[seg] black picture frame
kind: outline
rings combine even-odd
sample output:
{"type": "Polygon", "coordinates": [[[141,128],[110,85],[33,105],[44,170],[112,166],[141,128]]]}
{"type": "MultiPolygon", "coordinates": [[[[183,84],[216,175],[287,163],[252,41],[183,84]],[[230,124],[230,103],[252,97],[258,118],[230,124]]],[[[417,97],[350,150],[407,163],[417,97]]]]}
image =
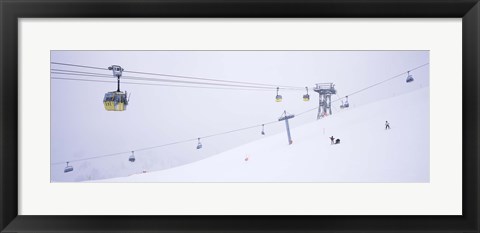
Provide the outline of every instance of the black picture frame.
{"type": "Polygon", "coordinates": [[[142,1],[128,0],[113,1],[105,0],[96,1],[92,0],[0,0],[1,27],[0,62],[0,183],[0,232],[252,232],[439,232],[479,232],[479,188],[478,121],[479,65],[479,26],[480,6],[477,0],[257,0],[146,0],[142,1]],[[463,54],[462,101],[463,170],[462,174],[463,198],[463,215],[459,216],[32,216],[18,215],[18,63],[18,18],[58,18],[60,17],[72,18],[175,17],[315,17],[406,18],[462,18],[462,46],[463,54]]]}

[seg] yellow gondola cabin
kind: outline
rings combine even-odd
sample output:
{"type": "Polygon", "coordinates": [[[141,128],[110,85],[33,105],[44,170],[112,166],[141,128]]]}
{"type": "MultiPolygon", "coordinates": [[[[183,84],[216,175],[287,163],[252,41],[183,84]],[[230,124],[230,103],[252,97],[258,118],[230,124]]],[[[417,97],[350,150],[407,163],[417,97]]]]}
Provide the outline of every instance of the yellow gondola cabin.
{"type": "Polygon", "coordinates": [[[110,111],[122,111],[126,110],[128,104],[127,93],[115,91],[110,92],[106,93],[103,101],[105,110],[110,111]]]}
{"type": "Polygon", "coordinates": [[[104,97],[103,101],[105,110],[110,111],[125,111],[129,101],[129,98],[127,98],[127,94],[126,90],[125,92],[120,91],[120,79],[122,75],[122,73],[124,69],[120,66],[116,65],[113,65],[107,68],[113,71],[113,76],[117,78],[117,91],[115,91],[107,92],[104,97]]]}

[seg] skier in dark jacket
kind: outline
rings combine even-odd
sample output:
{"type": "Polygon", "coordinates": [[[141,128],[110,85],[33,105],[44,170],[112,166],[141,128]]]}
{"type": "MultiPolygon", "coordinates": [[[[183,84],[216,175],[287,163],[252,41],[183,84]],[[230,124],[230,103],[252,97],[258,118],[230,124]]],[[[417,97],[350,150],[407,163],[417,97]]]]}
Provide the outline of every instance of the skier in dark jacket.
{"type": "Polygon", "coordinates": [[[334,141],[335,138],[332,136],[330,137],[331,141],[332,146],[335,142],[334,141]]]}
{"type": "Polygon", "coordinates": [[[385,130],[390,129],[389,123],[387,120],[385,123],[385,130]]]}

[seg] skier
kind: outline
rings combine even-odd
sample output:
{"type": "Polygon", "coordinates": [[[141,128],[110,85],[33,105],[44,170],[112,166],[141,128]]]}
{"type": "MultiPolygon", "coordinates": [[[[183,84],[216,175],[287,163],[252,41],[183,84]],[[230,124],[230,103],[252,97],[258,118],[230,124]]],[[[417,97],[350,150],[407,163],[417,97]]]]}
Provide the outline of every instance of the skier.
{"type": "Polygon", "coordinates": [[[385,123],[385,130],[390,129],[389,123],[387,120],[385,123]]]}
{"type": "Polygon", "coordinates": [[[335,138],[332,136],[330,137],[331,141],[332,146],[335,142],[334,143],[335,138]]]}

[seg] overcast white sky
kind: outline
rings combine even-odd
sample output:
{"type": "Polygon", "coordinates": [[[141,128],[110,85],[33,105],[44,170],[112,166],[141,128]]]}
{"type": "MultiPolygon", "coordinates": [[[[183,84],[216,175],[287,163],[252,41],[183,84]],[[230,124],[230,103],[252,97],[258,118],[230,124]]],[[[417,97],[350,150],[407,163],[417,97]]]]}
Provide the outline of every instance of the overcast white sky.
{"type": "MultiPolygon", "coordinates": [[[[102,100],[106,92],[116,90],[116,84],[59,80],[51,80],[51,162],[55,163],[154,146],[208,135],[277,120],[284,110],[294,114],[318,106],[318,95],[310,91],[311,101],[307,102],[302,101],[303,91],[281,91],[284,100],[280,103],[274,102],[275,91],[251,91],[200,89],[122,84],[121,89],[131,93],[131,100],[127,110],[123,112],[109,112],[104,110],[102,100]]],[[[121,65],[125,70],[160,73],[247,82],[253,82],[305,87],[313,87],[315,83],[334,82],[339,94],[331,99],[347,95],[365,87],[429,62],[429,51],[51,51],[51,61],[107,68],[113,64],[121,65]]],[[[249,130],[201,140],[204,146],[202,150],[196,150],[196,141],[136,153],[138,163],[132,164],[128,162],[128,154],[74,163],[75,172],[63,174],[64,164],[52,165],[52,181],[74,181],[122,176],[146,170],[153,171],[197,160],[260,138],[261,127],[249,130]]],[[[350,97],[350,105],[358,105],[393,96],[429,85],[429,65],[412,72],[416,80],[410,85],[405,84],[406,75],[350,97]]],[[[316,119],[316,111],[312,112],[291,120],[291,128],[316,119]]],[[[52,64],[51,68],[110,74],[112,72],[56,65],[52,64]]],[[[265,128],[266,134],[283,133],[285,124],[274,124],[265,128]]],[[[52,73],[51,77],[85,78],[52,73]]],[[[337,111],[339,103],[335,103],[333,111],[337,111]]],[[[148,76],[127,74],[133,76],[148,76]]]]}

